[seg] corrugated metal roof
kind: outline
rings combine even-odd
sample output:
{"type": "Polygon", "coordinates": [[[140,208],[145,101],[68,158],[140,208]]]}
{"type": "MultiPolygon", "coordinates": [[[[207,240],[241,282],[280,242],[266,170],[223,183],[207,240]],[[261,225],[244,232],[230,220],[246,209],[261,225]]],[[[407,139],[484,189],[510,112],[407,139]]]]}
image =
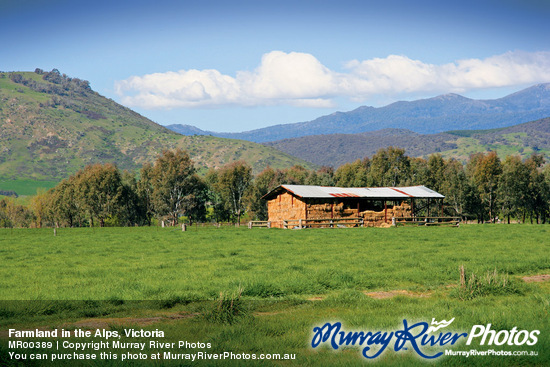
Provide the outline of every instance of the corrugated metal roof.
{"type": "Polygon", "coordinates": [[[288,191],[299,197],[306,198],[369,198],[392,199],[415,198],[444,198],[444,196],[424,186],[394,187],[360,188],[349,188],[305,185],[281,185],[262,197],[267,200],[277,195],[284,190],[288,191]]]}

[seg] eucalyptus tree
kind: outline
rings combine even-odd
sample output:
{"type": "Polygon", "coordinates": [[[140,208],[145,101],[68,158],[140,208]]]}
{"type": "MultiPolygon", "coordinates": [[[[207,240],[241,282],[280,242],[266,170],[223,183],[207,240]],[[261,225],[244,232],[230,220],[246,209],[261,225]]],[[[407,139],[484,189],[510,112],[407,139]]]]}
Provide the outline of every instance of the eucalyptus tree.
{"type": "Polygon", "coordinates": [[[250,186],[252,181],[252,169],[245,161],[238,161],[229,164],[221,168],[217,175],[217,182],[215,182],[214,186],[216,190],[220,195],[226,208],[229,209],[239,225],[240,219],[245,210],[245,193],[250,186]]]}
{"type": "MultiPolygon", "coordinates": [[[[196,198],[200,189],[202,180],[196,175],[194,165],[191,159],[186,151],[179,149],[174,151],[166,150],[158,157],[152,166],[147,166],[144,172],[142,169],[142,179],[145,181],[140,184],[142,191],[149,195],[150,204],[153,212],[160,218],[166,217],[171,220],[173,224],[179,223],[179,217],[196,209],[199,204],[196,198]]],[[[192,214],[196,216],[197,212],[192,214]]]]}
{"type": "MultiPolygon", "coordinates": [[[[470,160],[467,165],[467,171],[470,178],[477,189],[479,194],[479,197],[489,216],[491,222],[495,219],[496,211],[495,212],[498,196],[498,188],[500,176],[502,172],[502,167],[500,159],[495,151],[486,153],[479,153],[470,157],[470,160]]],[[[481,221],[485,220],[482,216],[481,221]]]]}

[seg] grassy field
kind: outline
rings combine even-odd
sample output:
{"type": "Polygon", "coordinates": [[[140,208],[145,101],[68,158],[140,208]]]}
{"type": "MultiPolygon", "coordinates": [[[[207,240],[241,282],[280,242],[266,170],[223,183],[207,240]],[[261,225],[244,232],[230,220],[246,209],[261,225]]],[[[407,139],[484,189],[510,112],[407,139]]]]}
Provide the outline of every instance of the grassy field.
{"type": "MultiPolygon", "coordinates": [[[[459,228],[322,229],[301,231],[234,228],[191,228],[185,232],[171,228],[130,228],[58,229],[55,238],[52,229],[24,229],[0,230],[0,247],[1,331],[13,327],[24,328],[87,325],[84,321],[115,330],[125,324],[151,330],[163,329],[169,340],[190,340],[213,343],[211,351],[296,353],[296,361],[279,361],[277,365],[362,365],[366,362],[357,346],[335,351],[325,347],[314,349],[310,348],[313,327],[332,321],[341,321],[347,330],[399,330],[404,318],[413,321],[449,320],[454,317],[453,329],[469,332],[473,325],[492,323],[492,330],[541,330],[539,340],[535,347],[501,347],[477,346],[477,349],[537,350],[539,357],[440,357],[437,365],[550,365],[550,282],[524,283],[522,276],[550,273],[549,226],[509,225],[466,225],[459,228]],[[460,270],[463,264],[468,278],[472,272],[480,279],[495,271],[507,280],[504,286],[479,287],[482,292],[467,294],[459,292],[460,270]],[[372,297],[392,293],[397,296],[379,299],[372,297]],[[230,303],[229,312],[219,312],[230,303]]],[[[412,351],[396,352],[387,350],[377,361],[379,365],[425,365],[412,351]]],[[[462,344],[452,350],[468,350],[472,348],[462,344]]],[[[259,365],[275,364],[269,360],[259,365]]]]}
{"type": "Polygon", "coordinates": [[[58,184],[58,181],[48,181],[26,180],[20,180],[0,179],[0,190],[10,191],[14,191],[20,196],[31,196],[36,195],[39,189],[47,190],[54,187],[58,184]]]}

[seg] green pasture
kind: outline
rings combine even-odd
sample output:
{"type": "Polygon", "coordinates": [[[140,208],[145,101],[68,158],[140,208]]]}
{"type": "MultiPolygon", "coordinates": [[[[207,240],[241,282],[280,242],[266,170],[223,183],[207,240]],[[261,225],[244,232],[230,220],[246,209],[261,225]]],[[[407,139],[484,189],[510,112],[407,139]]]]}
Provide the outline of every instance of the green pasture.
{"type": "Polygon", "coordinates": [[[41,189],[47,190],[57,185],[58,181],[48,181],[26,180],[20,180],[0,179],[0,190],[10,191],[14,191],[20,196],[31,196],[36,195],[38,190],[41,189]]]}
{"type": "MultiPolygon", "coordinates": [[[[52,229],[0,229],[0,247],[1,331],[11,327],[53,327],[57,325],[74,325],[85,319],[106,320],[112,329],[122,328],[113,320],[125,319],[127,325],[150,330],[165,330],[167,340],[190,340],[213,343],[210,352],[296,353],[296,361],[232,362],[237,365],[365,365],[366,361],[356,346],[337,351],[324,347],[310,348],[312,328],[328,321],[341,321],[347,330],[397,330],[403,327],[403,318],[411,322],[455,319],[453,329],[469,332],[473,325],[491,323],[494,330],[541,330],[536,346],[477,347],[476,349],[533,350],[540,352],[538,357],[442,357],[434,364],[456,366],[468,365],[541,366],[550,365],[550,282],[524,283],[522,276],[550,273],[550,227],[541,225],[465,225],[458,228],[420,228],[416,227],[294,230],[192,227],[185,232],[174,228],[60,228],[55,237],[52,229]],[[507,277],[506,286],[469,298],[461,297],[458,291],[461,264],[465,266],[467,278],[472,272],[480,278],[493,271],[507,277]],[[398,290],[411,293],[376,300],[365,293],[398,290]],[[221,316],[220,311],[224,300],[231,300],[229,313],[221,316]],[[140,324],[141,320],[152,317],[159,318],[154,324],[140,324]]],[[[409,351],[388,350],[374,362],[378,365],[426,365],[426,361],[409,351]]],[[[452,350],[469,350],[472,346],[455,345],[452,350]]],[[[0,350],[0,361],[9,364],[4,350],[0,350]]],[[[125,365],[118,362],[103,362],[91,365],[125,365]]]]}

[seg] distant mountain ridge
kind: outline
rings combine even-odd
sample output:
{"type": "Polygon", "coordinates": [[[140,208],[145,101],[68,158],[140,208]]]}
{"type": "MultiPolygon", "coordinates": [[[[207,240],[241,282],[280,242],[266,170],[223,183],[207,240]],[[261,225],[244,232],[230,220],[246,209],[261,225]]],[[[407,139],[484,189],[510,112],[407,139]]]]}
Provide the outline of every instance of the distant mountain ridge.
{"type": "Polygon", "coordinates": [[[407,129],[422,134],[432,134],[452,130],[490,129],[510,126],[543,118],[550,116],[550,82],[533,86],[501,98],[492,100],[475,100],[455,94],[446,94],[431,98],[407,102],[402,100],[380,108],[364,106],[348,112],[336,112],[311,121],[279,125],[238,133],[222,133],[206,131],[187,125],[170,125],[166,127],[183,135],[207,135],[261,142],[266,142],[312,135],[327,134],[353,134],[389,128],[407,129]]]}
{"type": "Polygon", "coordinates": [[[407,155],[414,157],[425,157],[430,154],[439,153],[448,158],[453,157],[465,161],[474,153],[495,150],[502,158],[507,155],[518,154],[524,158],[535,152],[543,154],[550,162],[550,118],[542,119],[509,127],[486,130],[457,130],[434,134],[421,134],[405,129],[384,129],[376,131],[356,134],[337,134],[315,135],[264,143],[264,144],[318,165],[323,165],[337,167],[345,163],[366,157],[372,157],[379,149],[391,146],[404,148],[407,155]]]}

